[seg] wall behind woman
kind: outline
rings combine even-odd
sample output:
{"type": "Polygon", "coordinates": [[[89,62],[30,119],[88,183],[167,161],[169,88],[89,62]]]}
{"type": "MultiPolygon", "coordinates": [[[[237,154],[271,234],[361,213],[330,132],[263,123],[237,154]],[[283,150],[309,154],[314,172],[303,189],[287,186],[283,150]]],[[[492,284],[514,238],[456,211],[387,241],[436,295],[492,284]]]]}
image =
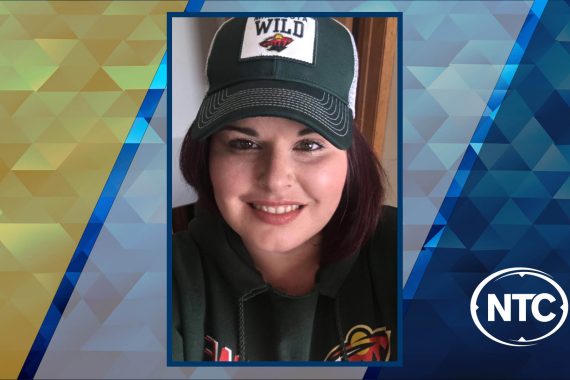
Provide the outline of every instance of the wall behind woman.
{"type": "Polygon", "coordinates": [[[207,82],[205,76],[205,65],[211,41],[216,31],[224,19],[188,18],[173,17],[172,22],[172,60],[177,63],[172,65],[172,174],[172,197],[173,207],[179,206],[195,202],[197,198],[192,188],[183,179],[178,164],[181,144],[188,129],[198,111],[201,102],[207,89],[207,82]]]}
{"type": "MultiPolygon", "coordinates": [[[[207,88],[204,69],[211,41],[218,27],[223,23],[224,19],[218,18],[193,18],[173,17],[172,22],[172,57],[173,61],[172,76],[172,161],[173,165],[172,182],[172,208],[196,202],[196,195],[192,188],[185,183],[178,167],[178,162],[181,144],[184,137],[197,112],[207,88]]],[[[397,206],[397,159],[398,153],[397,134],[397,64],[394,63],[385,135],[384,147],[381,160],[387,172],[389,180],[386,203],[393,206],[397,206]]]]}

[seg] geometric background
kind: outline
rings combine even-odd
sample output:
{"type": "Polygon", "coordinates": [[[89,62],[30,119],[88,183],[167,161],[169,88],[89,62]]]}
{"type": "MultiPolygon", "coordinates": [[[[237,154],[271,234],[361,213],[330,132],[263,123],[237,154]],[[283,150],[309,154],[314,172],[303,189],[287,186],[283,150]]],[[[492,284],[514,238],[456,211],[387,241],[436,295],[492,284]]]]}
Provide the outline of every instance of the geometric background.
{"type": "MultiPolygon", "coordinates": [[[[106,2],[0,3],[0,297],[0,377],[17,377],[98,200],[121,149],[130,145],[133,158],[102,221],[84,266],[71,281],[76,285],[37,371],[36,378],[86,378],[269,377],[267,368],[166,368],[166,233],[166,99],[163,58],[166,45],[166,12],[182,11],[187,2],[122,1],[106,2]],[[141,104],[152,93],[159,93],[152,114],[141,116],[141,104]],[[128,134],[136,137],[123,146],[128,134]],[[132,135],[143,123],[142,133],[132,135]]],[[[406,281],[419,253],[423,256],[412,272],[414,283],[405,291],[404,368],[369,369],[366,377],[400,377],[519,376],[564,377],[568,364],[552,352],[566,350],[567,325],[534,352],[508,350],[488,341],[475,329],[464,307],[476,285],[491,272],[508,266],[527,265],[549,272],[565,290],[569,287],[568,230],[570,210],[570,137],[569,14],[566,2],[548,2],[525,51],[518,51],[515,42],[533,3],[528,1],[362,2],[205,2],[202,11],[286,11],[403,12],[403,98],[402,132],[404,277],[406,281]],[[508,92],[485,133],[475,133],[495,88],[501,88],[500,72],[513,74],[508,92]],[[503,69],[512,49],[523,56],[520,65],[503,69]]],[[[367,368],[288,368],[270,368],[272,377],[307,378],[363,378],[367,368]]]]}
{"type": "Polygon", "coordinates": [[[0,290],[0,377],[17,377],[74,250],[77,245],[149,86],[164,53],[165,28],[164,13],[168,10],[184,8],[180,2],[0,2],[0,290]]]}
{"type": "Polygon", "coordinates": [[[496,344],[479,332],[469,316],[469,302],[475,288],[488,274],[510,267],[532,267],[550,274],[568,295],[570,288],[570,6],[566,1],[535,2],[509,58],[508,67],[502,74],[492,98],[464,156],[453,183],[428,236],[428,241],[406,286],[405,315],[404,369],[385,368],[380,371],[380,378],[456,377],[466,374],[475,378],[494,377],[567,378],[570,367],[567,356],[570,327],[567,323],[555,334],[537,345],[514,349],[496,344]]]}

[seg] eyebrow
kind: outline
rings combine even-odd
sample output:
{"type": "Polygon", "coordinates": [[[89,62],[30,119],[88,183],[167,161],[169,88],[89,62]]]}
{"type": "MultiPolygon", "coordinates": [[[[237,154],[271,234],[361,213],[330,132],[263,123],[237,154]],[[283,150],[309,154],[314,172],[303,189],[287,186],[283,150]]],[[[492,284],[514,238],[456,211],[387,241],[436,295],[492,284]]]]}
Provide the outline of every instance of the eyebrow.
{"type": "MultiPolygon", "coordinates": [[[[256,130],[246,127],[239,127],[230,125],[225,128],[225,130],[235,131],[251,136],[255,137],[259,137],[259,135],[256,130]]],[[[316,133],[315,131],[309,128],[304,128],[298,132],[298,136],[304,136],[309,134],[316,133]]]]}
{"type": "Polygon", "coordinates": [[[315,131],[309,128],[305,128],[300,131],[299,130],[298,136],[302,136],[314,133],[316,133],[315,131]]]}
{"type": "Polygon", "coordinates": [[[257,132],[254,129],[245,127],[240,127],[229,125],[224,128],[224,130],[231,131],[236,131],[250,136],[257,137],[259,136],[257,132]]]}

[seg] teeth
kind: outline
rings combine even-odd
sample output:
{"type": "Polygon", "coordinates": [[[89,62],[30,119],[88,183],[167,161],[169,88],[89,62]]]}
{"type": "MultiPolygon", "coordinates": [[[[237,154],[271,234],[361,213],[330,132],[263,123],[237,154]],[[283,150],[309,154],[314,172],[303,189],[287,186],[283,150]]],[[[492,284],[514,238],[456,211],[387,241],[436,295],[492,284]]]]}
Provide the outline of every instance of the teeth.
{"type": "Polygon", "coordinates": [[[291,212],[296,210],[300,208],[300,205],[290,205],[274,207],[253,204],[253,207],[258,210],[273,214],[283,214],[291,212]]]}

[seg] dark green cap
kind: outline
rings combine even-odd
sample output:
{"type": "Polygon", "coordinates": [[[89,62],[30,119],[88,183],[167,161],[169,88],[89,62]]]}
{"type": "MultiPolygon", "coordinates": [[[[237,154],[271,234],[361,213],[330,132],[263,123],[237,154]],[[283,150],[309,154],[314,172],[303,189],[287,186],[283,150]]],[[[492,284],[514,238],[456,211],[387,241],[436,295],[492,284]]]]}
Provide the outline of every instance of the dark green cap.
{"type": "Polygon", "coordinates": [[[256,17],[244,19],[232,18],[223,24],[216,33],[210,49],[206,67],[209,88],[191,128],[192,139],[204,139],[228,123],[243,118],[257,116],[275,116],[287,118],[300,122],[315,130],[340,149],[348,149],[352,140],[352,127],[358,70],[358,61],[356,49],[352,35],[341,23],[329,18],[283,17],[256,17]]]}

